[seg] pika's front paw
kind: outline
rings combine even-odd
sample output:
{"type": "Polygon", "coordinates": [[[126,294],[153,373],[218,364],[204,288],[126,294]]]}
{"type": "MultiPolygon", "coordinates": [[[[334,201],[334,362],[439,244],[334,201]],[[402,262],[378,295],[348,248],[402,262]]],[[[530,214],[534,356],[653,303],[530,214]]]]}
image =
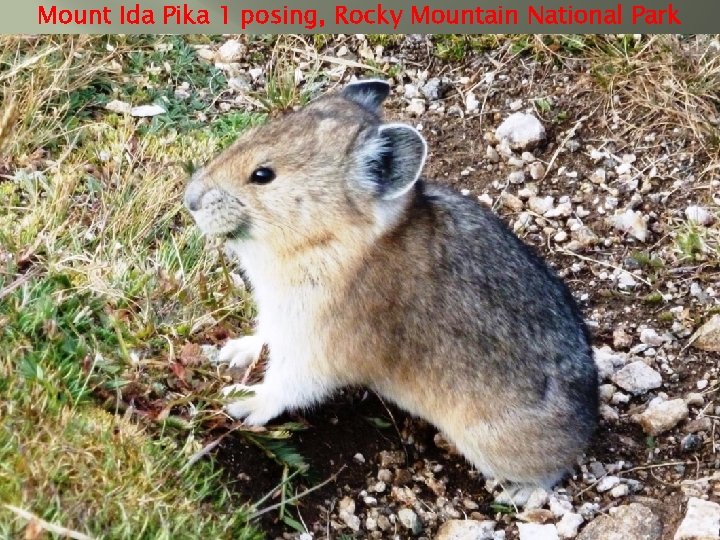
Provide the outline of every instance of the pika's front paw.
{"type": "Polygon", "coordinates": [[[273,396],[264,384],[260,383],[255,385],[246,385],[238,384],[232,385],[223,389],[223,394],[227,396],[236,393],[243,393],[242,398],[229,404],[225,408],[226,412],[231,416],[238,419],[244,419],[244,423],[248,425],[263,425],[283,412],[283,408],[277,396],[273,396]]]}
{"type": "Polygon", "coordinates": [[[228,362],[230,368],[242,368],[246,367],[259,358],[264,344],[263,340],[254,334],[236,339],[229,340],[221,349],[218,356],[218,362],[228,362]]]}

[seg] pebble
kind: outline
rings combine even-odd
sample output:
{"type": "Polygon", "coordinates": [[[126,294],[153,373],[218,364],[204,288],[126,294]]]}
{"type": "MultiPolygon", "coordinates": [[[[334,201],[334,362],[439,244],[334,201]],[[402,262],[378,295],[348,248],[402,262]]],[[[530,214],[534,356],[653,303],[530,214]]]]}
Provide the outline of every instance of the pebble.
{"type": "Polygon", "coordinates": [[[533,114],[517,112],[512,114],[501,123],[496,130],[495,135],[498,140],[506,140],[512,149],[519,150],[527,150],[536,146],[544,140],[546,135],[545,129],[541,123],[533,114]]]}
{"type": "Polygon", "coordinates": [[[618,212],[610,219],[612,226],[617,229],[632,236],[641,242],[645,242],[648,236],[647,219],[641,212],[628,209],[627,210],[618,212]]]}
{"type": "Polygon", "coordinates": [[[540,197],[534,196],[536,197],[531,197],[528,201],[528,205],[529,209],[538,214],[543,215],[552,209],[554,204],[554,199],[552,196],[540,197]]]}
{"type": "Polygon", "coordinates": [[[354,531],[359,531],[361,522],[359,517],[355,515],[355,503],[353,499],[349,497],[344,497],[338,504],[338,516],[343,523],[354,531]]]}
{"type": "Polygon", "coordinates": [[[439,529],[433,540],[493,540],[495,531],[496,522],[487,520],[486,521],[470,520],[447,520],[439,529]]]}
{"type": "Polygon", "coordinates": [[[404,84],[404,97],[409,100],[412,100],[420,97],[420,93],[416,85],[410,84],[404,84]]]}
{"type": "Polygon", "coordinates": [[[217,52],[217,60],[224,63],[230,63],[240,60],[245,53],[245,46],[235,39],[230,39],[219,48],[217,52]]]}
{"type": "Polygon", "coordinates": [[[545,174],[546,170],[545,166],[540,162],[535,161],[529,167],[529,173],[532,179],[537,180],[542,179],[545,174]]]}
{"type": "Polygon", "coordinates": [[[689,499],[685,516],[675,534],[674,540],[711,540],[720,538],[720,505],[716,502],[708,501],[693,497],[689,499]]]}
{"type": "Polygon", "coordinates": [[[417,515],[413,509],[405,508],[398,511],[398,518],[400,522],[405,528],[409,530],[414,534],[419,534],[422,530],[422,523],[417,515]]]}
{"type": "Polygon", "coordinates": [[[629,491],[629,486],[626,484],[619,484],[610,490],[610,493],[613,498],[620,498],[628,495],[629,491]]]}
{"type": "Polygon", "coordinates": [[[659,335],[656,330],[649,328],[642,328],[640,331],[640,341],[645,344],[655,347],[663,345],[668,339],[667,337],[659,335]]]}
{"type": "Polygon", "coordinates": [[[659,518],[647,507],[638,503],[634,503],[610,509],[609,514],[600,515],[585,527],[578,536],[578,540],[659,540],[662,534],[663,526],[659,518]]]}
{"type": "Polygon", "coordinates": [[[514,171],[509,174],[507,178],[508,182],[511,184],[520,184],[524,182],[525,180],[525,172],[520,170],[521,171],[514,171]]]}
{"type": "Polygon", "coordinates": [[[720,314],[715,314],[704,324],[696,331],[690,339],[692,346],[698,349],[710,352],[720,352],[720,314]]]}
{"type": "Polygon", "coordinates": [[[567,512],[556,525],[559,538],[573,538],[577,535],[579,526],[585,521],[582,515],[575,513],[567,512]]]}
{"type": "Polygon", "coordinates": [[[428,80],[420,89],[422,93],[428,100],[432,101],[436,101],[442,97],[442,82],[438,77],[433,77],[428,80]]]}
{"type": "Polygon", "coordinates": [[[620,484],[620,478],[616,476],[606,476],[601,479],[596,486],[596,490],[602,493],[610,490],[616,486],[620,484]]]}
{"type": "Polygon", "coordinates": [[[554,524],[519,523],[518,522],[519,540],[559,540],[558,532],[554,524]]]}
{"type": "Polygon", "coordinates": [[[700,206],[688,206],[685,211],[685,213],[687,220],[693,223],[704,226],[712,224],[714,220],[714,216],[706,209],[700,206]]]}
{"type": "Polygon", "coordinates": [[[424,114],[426,110],[426,104],[424,99],[420,98],[411,99],[409,104],[406,108],[406,112],[414,116],[420,116],[424,114]]]}
{"type": "Polygon", "coordinates": [[[500,156],[495,148],[489,145],[488,145],[486,149],[486,156],[489,161],[493,163],[498,163],[500,160],[500,156]]]}
{"type": "Polygon", "coordinates": [[[652,389],[659,388],[662,384],[662,377],[659,372],[650,367],[642,361],[638,360],[627,365],[614,374],[611,378],[615,384],[624,390],[636,395],[643,394],[652,389]]]}
{"type": "Polygon", "coordinates": [[[637,421],[646,433],[653,436],[661,434],[671,429],[684,419],[688,417],[689,411],[687,405],[683,399],[677,399],[668,401],[664,401],[659,398],[651,401],[647,408],[642,414],[638,415],[637,421]]]}
{"type": "Polygon", "coordinates": [[[480,103],[473,92],[468,92],[465,98],[465,109],[467,113],[474,113],[478,111],[480,103]]]}

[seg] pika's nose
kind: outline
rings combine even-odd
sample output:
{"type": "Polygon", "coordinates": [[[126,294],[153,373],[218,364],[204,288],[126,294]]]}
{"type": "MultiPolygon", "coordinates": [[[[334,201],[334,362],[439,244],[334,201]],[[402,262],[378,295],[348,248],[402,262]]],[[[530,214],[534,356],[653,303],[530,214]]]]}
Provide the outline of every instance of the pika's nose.
{"type": "Polygon", "coordinates": [[[202,200],[205,190],[201,182],[196,180],[192,180],[186,189],[184,198],[185,206],[191,211],[196,211],[200,209],[202,205],[202,200]]]}

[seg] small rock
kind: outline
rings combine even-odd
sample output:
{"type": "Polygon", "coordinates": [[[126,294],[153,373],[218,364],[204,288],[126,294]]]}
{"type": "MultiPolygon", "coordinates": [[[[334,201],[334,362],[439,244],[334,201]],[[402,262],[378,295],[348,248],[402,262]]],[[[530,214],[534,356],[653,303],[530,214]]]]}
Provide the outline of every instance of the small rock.
{"type": "Polygon", "coordinates": [[[573,538],[578,534],[578,529],[584,520],[583,516],[577,513],[567,512],[556,525],[557,531],[560,538],[573,538]]]}
{"type": "Polygon", "coordinates": [[[546,170],[545,166],[540,162],[533,162],[529,167],[529,171],[530,175],[534,180],[538,180],[542,179],[545,174],[546,170]]]}
{"type": "Polygon", "coordinates": [[[403,508],[398,513],[398,518],[400,522],[405,528],[409,530],[414,534],[419,534],[422,530],[422,523],[417,515],[413,510],[408,508],[403,508]]]}
{"type": "Polygon", "coordinates": [[[619,414],[616,409],[606,404],[601,404],[599,410],[600,416],[605,420],[609,422],[615,422],[619,420],[619,414]]]}
{"type": "Polygon", "coordinates": [[[534,196],[536,197],[531,197],[528,201],[528,205],[529,209],[538,214],[543,215],[552,209],[554,204],[554,199],[552,196],[540,197],[534,196]]]}
{"type": "Polygon", "coordinates": [[[355,515],[355,503],[353,499],[349,497],[344,497],[338,504],[338,516],[342,522],[354,531],[359,531],[361,522],[359,517],[355,515]]]}
{"type": "Polygon", "coordinates": [[[495,135],[498,140],[506,140],[512,149],[519,150],[525,150],[530,149],[537,145],[545,139],[545,129],[538,119],[534,115],[520,112],[512,113],[507,119],[506,118],[496,130],[495,135]]]}
{"type": "Polygon", "coordinates": [[[635,395],[643,394],[652,389],[659,388],[662,384],[662,376],[655,370],[643,362],[638,360],[627,365],[614,374],[611,378],[616,385],[629,392],[635,395]]]}
{"type": "Polygon", "coordinates": [[[626,484],[620,484],[610,489],[610,493],[613,498],[620,498],[628,495],[629,491],[629,486],[626,484]]]}
{"type": "Polygon", "coordinates": [[[554,524],[518,523],[519,536],[520,540],[559,540],[558,532],[554,524]]]}
{"type": "Polygon", "coordinates": [[[634,278],[632,274],[626,271],[620,271],[617,277],[617,282],[618,288],[622,290],[626,290],[631,289],[637,286],[637,282],[634,278]]]}
{"type": "Polygon", "coordinates": [[[493,538],[496,522],[492,521],[464,520],[449,520],[442,525],[435,536],[434,540],[492,540],[493,538]]]}
{"type": "Polygon", "coordinates": [[[537,488],[530,494],[527,501],[525,505],[526,510],[538,509],[544,507],[548,503],[549,499],[549,494],[545,489],[541,488],[537,488]]]}
{"type": "Polygon", "coordinates": [[[553,218],[568,217],[572,214],[572,204],[570,201],[566,201],[560,203],[556,206],[543,215],[548,218],[553,218]]]}
{"type": "Polygon", "coordinates": [[[688,416],[689,412],[687,405],[683,399],[676,399],[668,401],[661,401],[653,400],[647,408],[638,418],[638,422],[646,433],[650,435],[655,436],[665,432],[671,429],[688,416]]]}
{"type": "Polygon", "coordinates": [[[130,111],[130,115],[134,117],[152,117],[157,116],[161,114],[165,114],[166,112],[165,108],[155,104],[150,105],[144,105],[133,107],[130,111]]]}
{"type": "Polygon", "coordinates": [[[642,328],[640,332],[640,341],[645,344],[655,347],[660,346],[668,340],[664,336],[660,336],[654,329],[648,328],[642,328]]]}
{"type": "Polygon", "coordinates": [[[697,435],[692,433],[685,436],[681,441],[680,447],[682,452],[687,453],[694,452],[698,450],[702,447],[702,439],[697,435]]]}
{"type": "Polygon", "coordinates": [[[549,504],[550,511],[558,518],[563,516],[569,512],[573,511],[573,506],[570,501],[555,495],[550,497],[549,504]]]}
{"type": "Polygon", "coordinates": [[[641,242],[645,242],[648,236],[647,219],[641,212],[629,209],[616,213],[610,220],[613,227],[634,237],[641,242]]]}
{"type": "Polygon", "coordinates": [[[715,314],[702,326],[696,331],[690,339],[692,346],[698,349],[710,352],[720,352],[720,314],[715,314]]]}
{"type": "Polygon", "coordinates": [[[633,503],[611,509],[609,514],[599,516],[587,525],[578,536],[578,540],[659,540],[662,534],[663,526],[659,518],[648,508],[638,503],[633,503]]]}
{"type": "Polygon", "coordinates": [[[711,419],[706,416],[702,416],[695,419],[689,422],[684,428],[685,433],[689,433],[689,434],[701,432],[703,431],[708,432],[712,432],[713,423],[711,419]]]}
{"type": "Polygon", "coordinates": [[[467,113],[474,113],[478,111],[480,103],[473,92],[468,92],[465,98],[465,109],[467,113]]]}
{"type": "MultiPolygon", "coordinates": [[[[616,393],[616,387],[612,384],[603,384],[599,386],[599,392],[600,400],[605,403],[609,402],[616,393]]],[[[605,370],[605,373],[608,373],[607,377],[611,376],[614,372],[614,368],[613,369],[611,365],[609,369],[605,368],[601,368],[605,370]]],[[[595,474],[596,477],[604,476],[604,472],[601,474],[595,474]]],[[[598,370],[600,371],[600,367],[598,364],[598,370]]]]}
{"type": "Polygon", "coordinates": [[[496,149],[492,146],[488,145],[486,149],[486,156],[489,161],[493,163],[497,163],[500,161],[500,157],[496,149]]]}
{"type": "Polygon", "coordinates": [[[633,341],[631,336],[626,332],[625,326],[620,326],[613,330],[613,346],[617,348],[626,348],[631,346],[633,341]]]}
{"type": "Polygon", "coordinates": [[[105,105],[105,109],[117,113],[126,114],[130,114],[132,107],[129,103],[118,100],[112,100],[105,105]]]}
{"type": "Polygon", "coordinates": [[[525,151],[520,155],[524,163],[532,163],[536,161],[536,158],[533,153],[525,151]]]}
{"type": "Polygon", "coordinates": [[[245,52],[245,46],[235,39],[230,39],[219,48],[217,52],[217,60],[223,63],[227,63],[236,62],[241,59],[245,52]]]}
{"type": "Polygon", "coordinates": [[[424,99],[418,98],[414,98],[416,99],[411,99],[409,105],[406,107],[406,111],[410,114],[417,117],[423,115],[426,110],[426,104],[424,99]]]}
{"type": "Polygon", "coordinates": [[[388,451],[384,450],[379,453],[379,462],[380,466],[385,468],[391,466],[400,466],[404,464],[406,459],[404,452],[400,451],[388,451]]]}
{"type": "Polygon", "coordinates": [[[699,393],[692,392],[687,395],[685,399],[686,403],[690,406],[700,407],[704,405],[705,402],[703,394],[699,393]]]}
{"type": "Polygon", "coordinates": [[[597,491],[602,493],[610,490],[619,484],[620,484],[620,478],[616,476],[604,476],[598,483],[596,487],[597,491]]]}
{"type": "Polygon", "coordinates": [[[508,182],[511,184],[520,184],[524,182],[525,180],[525,175],[524,171],[520,170],[521,171],[514,171],[509,174],[507,178],[508,182]]]}
{"type": "Polygon", "coordinates": [[[689,499],[685,516],[674,536],[674,540],[711,540],[720,539],[720,504],[693,497],[689,499]]]}
{"type": "Polygon", "coordinates": [[[519,212],[523,210],[524,205],[521,199],[514,195],[509,193],[503,193],[501,196],[501,201],[502,206],[510,210],[515,212],[519,212]]]}
{"type": "Polygon", "coordinates": [[[355,461],[358,463],[365,463],[365,458],[362,453],[356,453],[353,457],[354,461],[355,461]]]}
{"type": "Polygon", "coordinates": [[[436,101],[442,97],[442,83],[440,79],[436,77],[433,77],[428,80],[420,89],[423,95],[430,101],[436,101]]]}
{"type": "Polygon", "coordinates": [[[404,97],[409,100],[412,100],[420,97],[420,93],[417,86],[412,84],[405,84],[403,88],[404,92],[404,97]]]}
{"type": "Polygon", "coordinates": [[[687,220],[693,223],[704,226],[712,224],[714,220],[714,216],[706,209],[704,207],[696,206],[690,206],[686,208],[685,213],[687,220]]]}

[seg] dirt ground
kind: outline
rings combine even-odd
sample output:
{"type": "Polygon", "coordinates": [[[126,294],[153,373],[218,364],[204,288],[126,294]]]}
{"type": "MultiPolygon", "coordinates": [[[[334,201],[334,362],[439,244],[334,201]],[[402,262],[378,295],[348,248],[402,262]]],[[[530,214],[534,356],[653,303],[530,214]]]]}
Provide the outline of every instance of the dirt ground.
{"type": "MultiPolygon", "coordinates": [[[[427,180],[447,183],[471,197],[482,196],[527,243],[535,247],[566,279],[589,322],[595,347],[609,346],[614,353],[641,359],[662,373],[663,386],[638,395],[622,395],[605,400],[601,426],[573,475],[558,488],[589,521],[613,507],[637,501],[654,511],[663,521],[663,539],[671,539],[684,514],[687,495],[680,482],[711,476],[720,469],[718,356],[687,346],[690,335],[718,306],[717,297],[696,292],[718,288],[720,272],[714,236],[701,234],[705,246],[688,255],[686,208],[692,204],[717,209],[717,171],[706,173],[713,159],[689,125],[672,124],[672,115],[662,116],[642,101],[655,99],[649,81],[638,81],[634,88],[603,88],[593,73],[593,62],[492,51],[471,51],[462,62],[448,62],[429,56],[423,46],[409,40],[385,54],[405,55],[405,83],[419,86],[432,77],[447,78],[447,92],[419,116],[407,110],[413,91],[400,87],[387,103],[386,117],[420,126],[429,143],[427,180]],[[514,110],[534,112],[547,130],[546,142],[530,152],[546,171],[543,177],[513,184],[506,181],[510,172],[528,168],[503,156],[497,159],[487,150],[497,125],[514,110]],[[586,211],[581,223],[594,234],[592,240],[571,248],[558,232],[567,228],[566,218],[542,218],[531,210],[534,225],[517,228],[518,217],[527,210],[527,187],[539,197],[569,198],[576,218],[578,206],[586,211]],[[667,400],[702,394],[691,401],[688,417],[655,437],[648,436],[633,417],[662,392],[667,400]],[[632,208],[648,219],[645,241],[612,226],[607,218],[623,208],[632,208]],[[629,490],[599,492],[597,485],[604,475],[619,477],[629,490]],[[660,342],[639,338],[645,328],[670,337],[660,342]],[[473,92],[480,104],[476,112],[467,114],[467,94],[473,92]],[[632,285],[622,284],[623,271],[632,275],[632,285]],[[603,179],[593,176],[600,167],[608,172],[603,179]]],[[[316,538],[431,538],[447,519],[495,520],[507,539],[517,538],[517,515],[493,505],[493,497],[478,474],[460,457],[449,451],[433,427],[381,402],[378,397],[361,389],[346,390],[313,413],[287,417],[307,423],[307,428],[295,436],[296,447],[311,465],[311,475],[296,482],[298,492],[326,479],[332,480],[300,499],[293,513],[316,538]],[[422,530],[411,533],[396,516],[401,508],[413,508],[422,521],[422,530]]],[[[282,470],[240,437],[228,437],[215,454],[241,497],[255,499],[273,489],[282,470]]],[[[272,512],[261,521],[270,538],[298,536],[272,512]]],[[[685,54],[697,56],[705,45],[687,42],[685,54]]],[[[555,522],[558,518],[541,513],[520,519],[555,522]]],[[[681,99],[666,106],[681,107],[681,99]]]]}

